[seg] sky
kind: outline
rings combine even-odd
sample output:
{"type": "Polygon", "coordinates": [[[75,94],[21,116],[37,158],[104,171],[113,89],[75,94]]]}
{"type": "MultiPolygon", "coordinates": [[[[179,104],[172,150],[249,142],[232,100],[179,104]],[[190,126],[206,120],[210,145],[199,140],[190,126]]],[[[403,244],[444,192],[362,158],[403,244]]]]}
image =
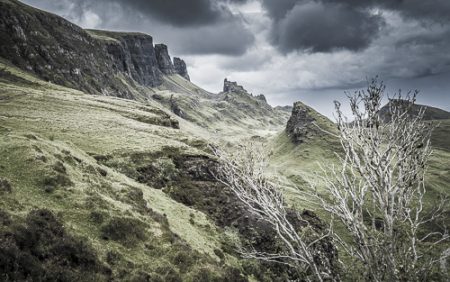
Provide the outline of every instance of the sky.
{"type": "Polygon", "coordinates": [[[28,4],[55,13],[85,28],[143,32],[152,36],[155,43],[166,43],[172,56],[180,56],[186,61],[191,79],[194,83],[213,93],[221,92],[224,78],[237,82],[254,94],[264,94],[271,105],[289,105],[299,100],[310,105],[327,116],[332,116],[334,99],[345,103],[345,90],[350,93],[367,85],[367,81],[376,76],[387,85],[387,92],[391,95],[401,89],[403,93],[416,89],[420,91],[417,102],[450,110],[450,0],[125,0],[23,0],[28,4]]]}

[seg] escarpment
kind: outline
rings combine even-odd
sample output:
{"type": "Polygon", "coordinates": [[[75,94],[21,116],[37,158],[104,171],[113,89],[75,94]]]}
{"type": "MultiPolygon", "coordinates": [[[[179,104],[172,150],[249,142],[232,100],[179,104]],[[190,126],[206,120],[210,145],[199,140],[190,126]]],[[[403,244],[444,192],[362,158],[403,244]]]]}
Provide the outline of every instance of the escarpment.
{"type": "Polygon", "coordinates": [[[136,33],[132,34],[113,32],[95,31],[91,31],[91,33],[99,35],[106,35],[115,40],[102,40],[108,53],[112,58],[114,67],[117,73],[123,73],[140,84],[147,86],[154,87],[160,85],[162,72],[158,67],[155,51],[153,45],[153,39],[150,35],[136,33]]]}
{"type": "Polygon", "coordinates": [[[185,65],[181,59],[177,59],[175,67],[169,56],[167,46],[162,44],[154,46],[152,36],[140,33],[130,33],[93,30],[85,30],[58,16],[31,7],[14,0],[1,0],[0,5],[0,56],[20,68],[32,73],[41,79],[64,86],[77,89],[92,94],[99,94],[129,98],[134,98],[133,90],[129,88],[137,84],[149,87],[156,87],[162,84],[162,75],[180,74],[183,78],[190,79],[185,65]]]}
{"type": "Polygon", "coordinates": [[[168,52],[168,48],[166,45],[162,44],[156,44],[155,47],[155,52],[158,65],[159,69],[165,74],[174,74],[175,72],[174,66],[168,52]]]}
{"type": "Polygon", "coordinates": [[[183,77],[187,80],[190,81],[190,77],[188,73],[186,63],[181,59],[177,57],[174,57],[174,66],[176,73],[177,73],[183,77]]]}

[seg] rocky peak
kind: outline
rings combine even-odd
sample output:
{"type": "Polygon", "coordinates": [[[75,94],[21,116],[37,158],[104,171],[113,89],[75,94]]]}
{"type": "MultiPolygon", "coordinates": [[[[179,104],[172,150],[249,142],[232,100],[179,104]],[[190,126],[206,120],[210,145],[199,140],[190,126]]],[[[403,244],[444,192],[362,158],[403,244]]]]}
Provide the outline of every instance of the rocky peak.
{"type": "Polygon", "coordinates": [[[292,113],[290,118],[287,123],[286,132],[293,142],[298,144],[302,143],[312,135],[313,135],[318,131],[314,123],[316,120],[314,116],[315,111],[309,107],[300,102],[295,102],[292,109],[292,113]]]}
{"type": "Polygon", "coordinates": [[[267,103],[266,97],[262,94],[258,94],[260,95],[256,95],[255,98],[262,101],[262,102],[267,103]]]}
{"type": "Polygon", "coordinates": [[[237,84],[237,82],[228,81],[226,77],[224,80],[224,83],[223,92],[227,93],[231,92],[238,93],[248,93],[244,88],[243,86],[237,84]]]}
{"type": "Polygon", "coordinates": [[[175,72],[183,77],[189,81],[190,81],[190,78],[187,70],[186,63],[181,59],[177,57],[174,57],[174,66],[175,72]]]}
{"type": "Polygon", "coordinates": [[[176,72],[173,64],[171,59],[169,55],[167,46],[164,44],[156,44],[155,47],[156,58],[159,68],[163,74],[175,74],[176,72]]]}

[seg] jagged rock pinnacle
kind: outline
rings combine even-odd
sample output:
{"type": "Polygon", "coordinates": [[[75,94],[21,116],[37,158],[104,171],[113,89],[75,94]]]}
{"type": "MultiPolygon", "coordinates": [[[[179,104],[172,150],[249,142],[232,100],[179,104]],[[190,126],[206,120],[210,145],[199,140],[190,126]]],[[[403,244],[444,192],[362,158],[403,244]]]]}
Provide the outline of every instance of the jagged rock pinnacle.
{"type": "Polygon", "coordinates": [[[237,82],[228,81],[226,77],[224,80],[224,83],[223,92],[227,93],[231,92],[240,93],[248,93],[244,88],[243,86],[237,84],[237,82]]]}
{"type": "Polygon", "coordinates": [[[155,47],[155,53],[159,68],[163,74],[176,74],[175,69],[171,59],[169,55],[167,46],[164,44],[156,44],[155,47]]]}
{"type": "Polygon", "coordinates": [[[176,72],[177,73],[186,79],[190,81],[190,78],[187,70],[186,63],[181,59],[177,57],[174,57],[174,68],[176,72]]]}
{"type": "Polygon", "coordinates": [[[288,121],[286,129],[287,134],[291,138],[294,143],[303,143],[309,136],[313,132],[317,131],[313,123],[315,120],[314,116],[312,115],[313,111],[312,109],[306,106],[300,102],[295,102],[293,106],[291,117],[288,121]]]}

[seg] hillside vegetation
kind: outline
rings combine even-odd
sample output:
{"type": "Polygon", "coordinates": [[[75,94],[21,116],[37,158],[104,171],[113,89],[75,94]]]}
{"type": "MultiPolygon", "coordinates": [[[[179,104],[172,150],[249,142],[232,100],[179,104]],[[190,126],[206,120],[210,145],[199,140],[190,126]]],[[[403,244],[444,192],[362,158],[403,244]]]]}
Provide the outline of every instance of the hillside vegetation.
{"type": "MultiPolygon", "coordinates": [[[[251,245],[264,252],[278,251],[282,248],[269,225],[249,211],[229,189],[214,177],[218,164],[211,151],[211,144],[238,151],[242,143],[249,141],[262,142],[272,150],[268,174],[281,179],[289,205],[289,216],[298,231],[308,224],[322,230],[327,217],[299,190],[305,190],[309,179],[320,173],[320,164],[337,164],[335,153],[340,151],[340,144],[334,136],[335,124],[311,108],[299,102],[292,107],[271,107],[263,95],[253,95],[236,83],[225,80],[223,91],[215,94],[206,91],[189,81],[187,69],[175,69],[165,45],[155,48],[152,37],[141,33],[85,30],[57,16],[31,7],[14,0],[0,0],[0,281],[286,281],[301,280],[303,275],[283,265],[243,259],[235,247],[251,245]]],[[[430,120],[438,114],[441,123],[432,136],[434,150],[428,172],[427,210],[443,195],[449,196],[450,170],[450,121],[442,111],[432,108],[430,120]]],[[[450,226],[448,215],[444,220],[427,226],[431,231],[450,226]]],[[[340,252],[332,254],[332,260],[340,258],[340,252]]],[[[182,59],[177,59],[178,67],[183,67],[182,59]]]]}

